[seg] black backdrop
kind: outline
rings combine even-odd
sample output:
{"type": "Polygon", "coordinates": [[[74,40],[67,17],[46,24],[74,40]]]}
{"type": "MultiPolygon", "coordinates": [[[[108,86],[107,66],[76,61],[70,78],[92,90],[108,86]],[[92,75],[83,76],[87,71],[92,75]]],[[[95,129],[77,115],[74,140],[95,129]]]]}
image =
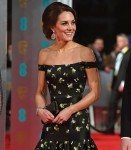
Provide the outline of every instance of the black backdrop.
{"type": "Polygon", "coordinates": [[[76,40],[80,43],[86,45],[90,43],[96,36],[102,36],[105,40],[105,44],[106,48],[105,49],[107,53],[111,51],[112,50],[112,46],[115,42],[115,38],[116,34],[121,33],[125,33],[130,36],[131,32],[131,17],[130,13],[131,9],[131,0],[74,0],[73,2],[73,6],[77,13],[78,18],[77,29],[76,40]]]}

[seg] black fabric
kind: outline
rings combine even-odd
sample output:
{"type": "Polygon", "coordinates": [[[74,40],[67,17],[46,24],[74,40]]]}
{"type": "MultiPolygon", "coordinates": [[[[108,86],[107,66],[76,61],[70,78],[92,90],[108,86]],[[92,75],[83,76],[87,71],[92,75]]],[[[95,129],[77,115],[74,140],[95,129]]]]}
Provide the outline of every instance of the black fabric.
{"type": "MultiPolygon", "coordinates": [[[[122,59],[118,73],[118,75],[117,76],[113,76],[112,87],[111,95],[109,101],[109,105],[108,109],[109,113],[109,118],[108,120],[109,124],[115,121],[117,115],[116,112],[120,99],[121,100],[123,93],[118,91],[118,89],[122,81],[125,81],[126,70],[128,65],[129,60],[131,51],[130,52],[130,48],[126,53],[124,53],[123,59],[122,59]]],[[[111,126],[113,127],[110,130],[113,134],[114,130],[114,126],[111,126]]]]}
{"type": "Polygon", "coordinates": [[[95,50],[93,50],[96,58],[96,61],[98,65],[98,69],[102,71],[106,70],[105,69],[104,61],[103,60],[102,55],[99,51],[95,50]]]}
{"type": "MultiPolygon", "coordinates": [[[[80,62],[72,64],[63,65],[62,66],[66,66],[71,65],[80,64],[85,68],[97,68],[98,66],[97,62],[86,62],[82,61],[84,62],[80,62]]],[[[61,66],[61,65],[48,65],[42,64],[38,64],[38,70],[41,71],[45,71],[47,65],[48,66],[61,66]]]]}
{"type": "Polygon", "coordinates": [[[38,63],[38,70],[41,71],[45,71],[45,65],[39,65],[38,63]]]}
{"type": "MultiPolygon", "coordinates": [[[[42,135],[41,138],[36,147],[35,150],[49,150],[47,149],[54,150],[97,150],[97,148],[94,142],[91,138],[90,135],[89,118],[88,113],[88,109],[84,109],[72,115],[65,123],[61,124],[45,124],[42,131],[42,135]]],[[[45,73],[46,81],[48,85],[49,91],[51,98],[51,102],[53,101],[57,101],[58,103],[59,109],[61,110],[81,100],[84,90],[87,78],[85,69],[96,68],[96,62],[80,62],[78,63],[63,65],[46,65],[42,68],[45,73]]],[[[41,67],[40,70],[41,72],[41,67]]]]}
{"type": "Polygon", "coordinates": [[[123,94],[122,105],[121,122],[121,137],[130,137],[131,139],[131,55],[130,57],[126,73],[126,78],[124,92],[123,94]]]}
{"type": "Polygon", "coordinates": [[[126,70],[129,60],[131,51],[130,48],[124,55],[120,66],[119,71],[117,76],[113,76],[112,87],[113,90],[118,90],[118,88],[122,80],[126,81],[125,80],[126,70]]]}

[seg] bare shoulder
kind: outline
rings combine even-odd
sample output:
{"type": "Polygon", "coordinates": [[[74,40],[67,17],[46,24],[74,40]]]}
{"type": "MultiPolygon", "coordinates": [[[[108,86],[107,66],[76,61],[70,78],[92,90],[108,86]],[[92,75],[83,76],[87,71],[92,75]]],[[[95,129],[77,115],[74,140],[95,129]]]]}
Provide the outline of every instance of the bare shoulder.
{"type": "Polygon", "coordinates": [[[43,48],[45,49],[41,49],[39,52],[38,61],[40,64],[44,64],[46,62],[46,58],[47,58],[49,52],[48,48],[43,48]]]}
{"type": "Polygon", "coordinates": [[[81,57],[82,62],[83,61],[86,61],[90,62],[91,61],[95,61],[96,60],[95,57],[93,50],[91,48],[84,46],[80,44],[77,44],[77,48],[79,53],[81,57]]]}
{"type": "Polygon", "coordinates": [[[95,61],[96,60],[95,57],[93,50],[90,48],[79,44],[78,48],[79,47],[80,54],[82,61],[89,61],[90,62],[91,61],[95,61]]]}

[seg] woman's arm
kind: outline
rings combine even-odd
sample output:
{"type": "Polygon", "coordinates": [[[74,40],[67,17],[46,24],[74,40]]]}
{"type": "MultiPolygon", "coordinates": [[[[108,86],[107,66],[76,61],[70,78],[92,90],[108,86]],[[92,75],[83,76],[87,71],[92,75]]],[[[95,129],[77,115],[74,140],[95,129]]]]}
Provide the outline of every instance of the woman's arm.
{"type": "MultiPolygon", "coordinates": [[[[46,84],[45,83],[45,71],[38,71],[38,82],[37,89],[35,97],[35,101],[36,107],[39,107],[44,108],[46,103],[44,96],[46,84]]],[[[43,59],[44,57],[43,58],[44,54],[42,53],[44,53],[42,49],[39,53],[38,60],[38,64],[43,65],[44,63],[43,59]]]]}
{"type": "MultiPolygon", "coordinates": [[[[86,70],[87,78],[89,89],[89,93],[83,97],[80,101],[75,104],[70,106],[70,108],[72,112],[73,113],[77,112],[88,107],[98,99],[100,95],[100,82],[98,70],[97,68],[85,68],[86,70]]],[[[94,62],[96,61],[95,58],[93,51],[87,48],[84,48],[83,50],[84,52],[82,54],[82,60],[88,62],[94,62]]]]}
{"type": "MultiPolygon", "coordinates": [[[[44,110],[46,103],[46,101],[44,97],[46,90],[46,85],[45,76],[45,72],[46,71],[42,70],[38,72],[38,84],[35,98],[35,102],[37,111],[37,114],[44,123],[51,122],[53,121],[54,117],[52,113],[45,109],[44,110]]],[[[44,50],[41,50],[39,54],[38,60],[38,64],[41,65],[45,64],[44,63],[44,59],[45,60],[44,58],[46,57],[46,52],[45,54],[44,50]]]]}

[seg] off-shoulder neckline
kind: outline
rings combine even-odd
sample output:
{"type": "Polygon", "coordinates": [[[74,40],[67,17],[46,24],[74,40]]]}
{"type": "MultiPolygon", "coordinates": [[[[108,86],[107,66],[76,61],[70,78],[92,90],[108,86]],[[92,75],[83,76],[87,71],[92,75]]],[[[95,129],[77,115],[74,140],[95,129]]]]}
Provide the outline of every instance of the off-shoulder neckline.
{"type": "Polygon", "coordinates": [[[66,64],[41,64],[44,66],[68,66],[75,65],[83,63],[96,63],[96,61],[91,61],[89,62],[85,61],[81,61],[79,62],[72,63],[66,64]]]}

